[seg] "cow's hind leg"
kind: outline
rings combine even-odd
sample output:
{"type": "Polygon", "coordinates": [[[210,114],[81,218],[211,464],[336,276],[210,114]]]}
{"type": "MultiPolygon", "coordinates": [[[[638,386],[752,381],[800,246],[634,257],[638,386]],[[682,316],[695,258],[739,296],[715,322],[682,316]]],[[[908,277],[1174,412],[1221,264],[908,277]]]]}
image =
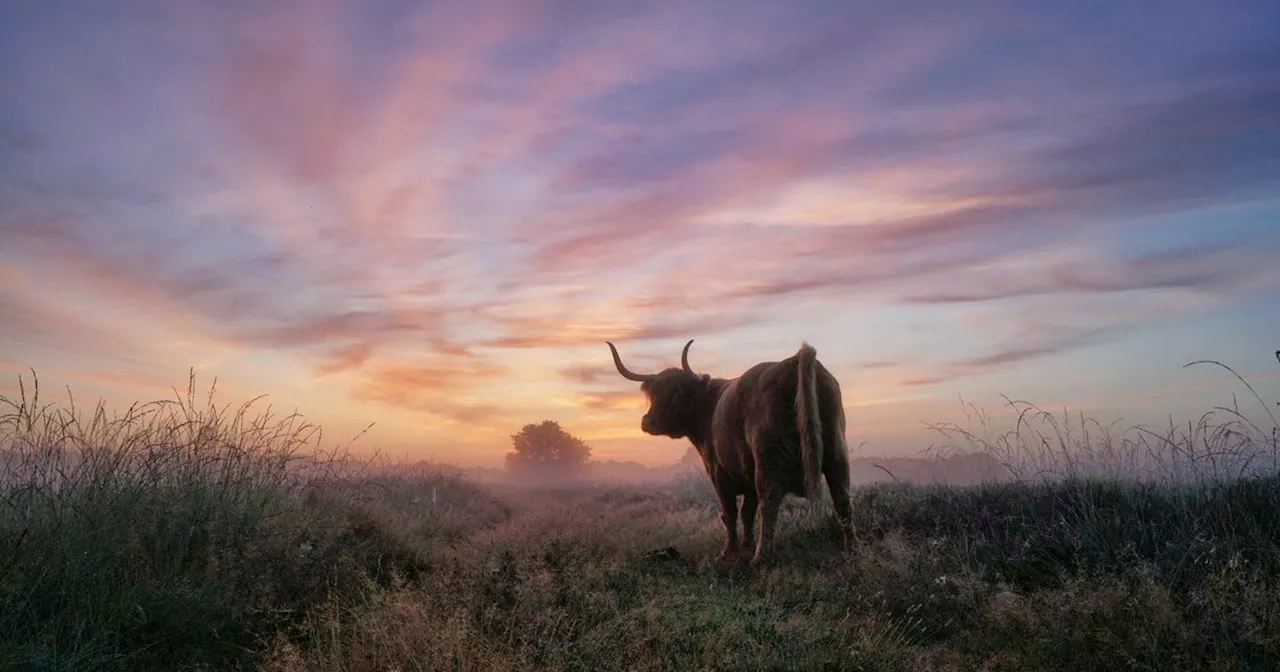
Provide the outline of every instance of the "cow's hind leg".
{"type": "Polygon", "coordinates": [[[743,498],[740,511],[743,528],[742,547],[749,551],[754,550],[756,543],[756,530],[755,526],[757,510],[759,502],[756,492],[753,488],[748,488],[743,498]]]}
{"type": "Polygon", "coordinates": [[[724,547],[716,560],[728,559],[739,552],[740,546],[737,527],[738,513],[736,496],[718,488],[717,493],[722,512],[721,519],[726,531],[726,538],[724,547]]]}
{"type": "Polygon", "coordinates": [[[760,504],[761,528],[754,555],[751,561],[752,566],[761,566],[770,562],[779,509],[786,493],[782,488],[761,487],[759,483],[757,487],[760,504]]]}
{"type": "Polygon", "coordinates": [[[847,551],[852,549],[856,539],[852,513],[850,490],[850,476],[847,464],[834,464],[826,467],[824,475],[832,500],[834,510],[840,527],[842,548],[847,551]]]}

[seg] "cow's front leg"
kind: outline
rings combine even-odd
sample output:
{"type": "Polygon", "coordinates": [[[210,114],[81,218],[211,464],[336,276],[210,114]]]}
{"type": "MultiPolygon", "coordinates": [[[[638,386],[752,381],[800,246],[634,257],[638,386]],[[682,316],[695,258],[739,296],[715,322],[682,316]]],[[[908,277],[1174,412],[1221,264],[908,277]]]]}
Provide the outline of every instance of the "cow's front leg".
{"type": "Polygon", "coordinates": [[[717,488],[717,493],[722,511],[721,519],[726,531],[726,538],[724,547],[716,560],[725,560],[737,554],[740,548],[739,539],[737,528],[738,514],[736,496],[717,488]]]}
{"type": "Polygon", "coordinates": [[[756,544],[755,527],[758,504],[758,498],[753,488],[748,488],[741,504],[740,513],[743,526],[742,548],[753,551],[756,544]]]}

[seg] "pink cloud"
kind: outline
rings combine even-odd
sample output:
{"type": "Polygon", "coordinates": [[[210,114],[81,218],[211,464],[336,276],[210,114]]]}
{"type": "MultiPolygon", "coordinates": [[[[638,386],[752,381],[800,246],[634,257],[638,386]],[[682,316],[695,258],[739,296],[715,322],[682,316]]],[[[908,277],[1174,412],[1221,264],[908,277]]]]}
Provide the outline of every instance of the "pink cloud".
{"type": "Polygon", "coordinates": [[[431,360],[392,360],[380,361],[362,371],[358,380],[351,388],[351,397],[363,401],[371,401],[417,412],[427,413],[456,423],[494,425],[501,426],[508,413],[503,407],[495,403],[471,401],[468,395],[477,384],[501,377],[507,371],[504,367],[473,359],[438,358],[431,360]]]}
{"type": "MultiPolygon", "coordinates": [[[[57,11],[22,31],[13,90],[3,88],[5,124],[30,123],[35,130],[0,128],[0,145],[19,149],[0,168],[0,284],[10,284],[8,327],[62,355],[124,352],[135,335],[288,358],[316,377],[349,382],[357,398],[462,423],[499,413],[485,397],[507,363],[579,348],[601,363],[547,366],[562,386],[604,385],[611,374],[603,340],[635,345],[637,364],[671,365],[685,338],[775,338],[902,310],[929,316],[885,333],[845,332],[874,353],[840,352],[847,365],[864,356],[909,361],[891,346],[945,332],[952,305],[983,303],[988,323],[1014,326],[940,348],[936,371],[900,368],[917,385],[1000,370],[1069,351],[1124,333],[1126,325],[1206,308],[1205,297],[1244,296],[1274,287],[1274,235],[1242,224],[1230,244],[1209,245],[1209,223],[1184,232],[1186,254],[1118,249],[1166,234],[1127,235],[1137,218],[1265,197],[1275,182],[1274,85],[1256,66],[1214,62],[1166,81],[1119,52],[1102,70],[1071,71],[1048,53],[1088,51],[1089,34],[1067,46],[1019,11],[945,10],[926,23],[894,8],[821,16],[792,5],[501,3],[475,8],[292,3],[256,8],[211,5],[128,12],[97,25],[57,11]],[[71,306],[43,305],[32,285],[63,296],[82,293],[107,315],[105,329],[71,306]],[[989,62],[990,45],[1047,43],[1034,71],[1011,59],[989,62]],[[1154,301],[1197,300],[1162,313],[1106,308],[1133,293],[1154,301]],[[1039,329],[1063,306],[1086,316],[1060,339],[1039,329]],[[1148,85],[1108,88],[1113,69],[1148,85]],[[1081,83],[1065,92],[1045,89],[1048,80],[1081,83]],[[124,74],[120,82],[91,75],[101,69],[124,74]]],[[[615,397],[592,397],[588,410],[614,410],[615,397]]]]}

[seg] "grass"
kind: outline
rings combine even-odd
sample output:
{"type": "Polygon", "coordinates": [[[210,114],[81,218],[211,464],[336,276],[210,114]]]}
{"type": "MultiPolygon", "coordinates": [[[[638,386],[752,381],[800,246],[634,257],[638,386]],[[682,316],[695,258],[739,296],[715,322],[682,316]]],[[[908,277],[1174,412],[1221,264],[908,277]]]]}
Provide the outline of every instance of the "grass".
{"type": "Polygon", "coordinates": [[[1117,432],[1118,421],[1107,426],[1080,413],[1074,417],[1065,410],[1059,416],[1028,402],[1006,398],[1006,405],[1014,415],[1013,427],[1000,431],[990,416],[974,405],[963,404],[971,429],[952,423],[935,423],[928,426],[945,440],[942,445],[929,448],[938,458],[957,453],[981,453],[996,459],[1015,481],[1057,481],[1065,477],[1101,480],[1132,480],[1177,483],[1212,480],[1220,481],[1280,472],[1280,422],[1272,408],[1280,404],[1268,404],[1251,384],[1228,366],[1209,359],[1186,364],[1220,367],[1241,382],[1267,422],[1254,422],[1233,394],[1231,406],[1215,406],[1184,426],[1173,423],[1159,431],[1140,424],[1117,432]]]}
{"type": "MultiPolygon", "coordinates": [[[[423,567],[417,547],[460,532],[403,520],[411,509],[384,495],[388,479],[367,479],[336,451],[320,452],[318,429],[294,415],[278,417],[268,408],[256,413],[254,402],[235,408],[197,401],[193,381],[183,397],[128,408],[123,414],[111,415],[100,404],[86,414],[72,403],[64,407],[40,404],[38,387],[15,400],[1,399],[0,430],[3,470],[0,474],[0,667],[42,670],[220,668],[253,662],[269,637],[339,594],[355,594],[366,579],[386,584],[395,571],[411,575],[423,567]]],[[[454,500],[468,500],[477,513],[453,522],[476,530],[502,507],[483,508],[484,492],[451,480],[426,478],[400,490],[443,488],[454,500]]]]}
{"type": "Polygon", "coordinates": [[[447,670],[1178,669],[1265,670],[1280,667],[1280,478],[1264,461],[1276,453],[1276,429],[1248,423],[1238,409],[1217,409],[1190,428],[1161,435],[1139,428],[1118,437],[1023,406],[1011,432],[938,427],[956,449],[984,450],[1005,462],[1013,478],[968,488],[885,483],[858,488],[854,504],[861,541],[851,554],[838,553],[829,504],[788,500],[783,507],[778,564],[755,572],[719,569],[710,562],[723,539],[714,494],[702,473],[647,486],[526,489],[487,487],[441,472],[375,470],[323,448],[319,430],[294,415],[277,416],[253,402],[234,408],[196,399],[193,380],[174,400],[133,407],[121,415],[39,403],[38,388],[6,403],[0,434],[0,668],[30,670],[226,669],[301,670],[447,670]]]}

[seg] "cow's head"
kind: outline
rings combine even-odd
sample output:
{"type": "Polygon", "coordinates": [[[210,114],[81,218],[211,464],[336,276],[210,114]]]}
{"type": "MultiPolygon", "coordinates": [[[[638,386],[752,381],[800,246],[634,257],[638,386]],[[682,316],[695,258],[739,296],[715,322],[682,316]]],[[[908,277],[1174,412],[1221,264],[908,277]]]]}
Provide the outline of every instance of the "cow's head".
{"type": "Polygon", "coordinates": [[[710,376],[697,374],[690,367],[688,361],[688,351],[694,340],[690,340],[684,347],[681,357],[681,368],[668,368],[653,374],[639,374],[631,371],[623,363],[615,346],[608,341],[617,370],[624,378],[641,383],[641,388],[649,402],[649,408],[641,422],[641,428],[645,433],[679,439],[687,437],[697,432],[700,419],[699,408],[706,392],[710,376]]]}

